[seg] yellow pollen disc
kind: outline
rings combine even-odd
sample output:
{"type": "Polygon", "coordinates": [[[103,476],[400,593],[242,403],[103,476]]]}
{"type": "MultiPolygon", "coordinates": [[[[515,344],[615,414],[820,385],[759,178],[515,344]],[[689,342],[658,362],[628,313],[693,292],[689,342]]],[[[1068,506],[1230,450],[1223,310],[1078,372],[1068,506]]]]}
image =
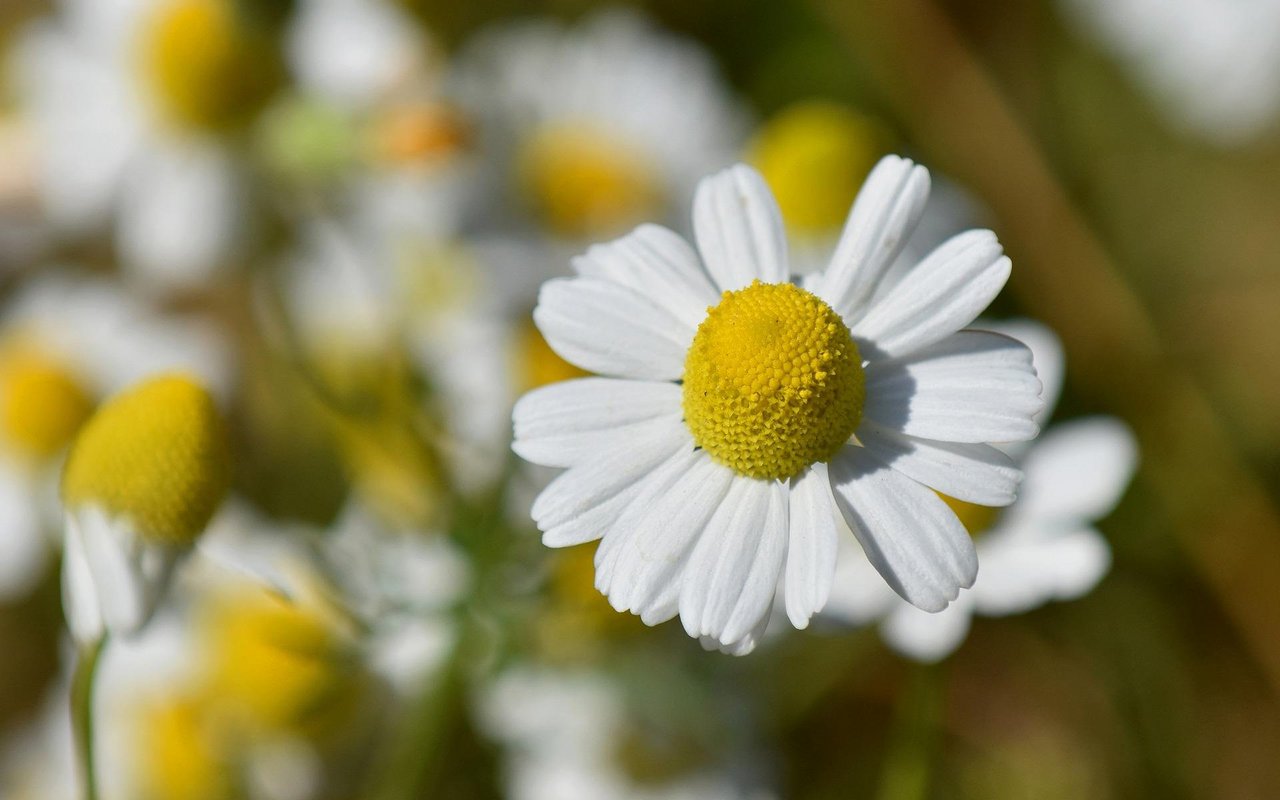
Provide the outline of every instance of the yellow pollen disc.
{"type": "Polygon", "coordinates": [[[828,460],[848,441],[860,421],[865,395],[865,380],[859,352],[842,320],[818,297],[792,284],[766,284],[756,281],[742,290],[727,292],[699,326],[685,362],[683,386],[683,415],[697,445],[717,461],[741,474],[759,479],[788,479],[814,463],[828,460]]]}
{"type": "Polygon", "coordinates": [[[61,451],[69,442],[92,410],[93,402],[89,392],[80,381],[65,365],[38,351],[24,349],[9,356],[0,369],[0,427],[6,441],[25,454],[37,460],[47,459],[61,451]]]}
{"type": "Polygon", "coordinates": [[[549,225],[559,233],[570,236],[607,235],[619,232],[656,215],[663,201],[659,174],[643,153],[623,141],[577,125],[564,125],[543,130],[528,141],[520,154],[518,167],[524,191],[549,225]]]}
{"type": "Polygon", "coordinates": [[[457,111],[443,104],[416,103],[389,109],[377,123],[373,131],[374,151],[379,160],[396,165],[422,164],[443,161],[467,148],[472,138],[470,129],[457,111]]]}
{"type": "Polygon", "coordinates": [[[985,506],[956,499],[947,495],[939,493],[939,497],[949,506],[972,537],[977,537],[989,530],[994,524],[1001,509],[995,507],[985,506]]]}
{"type": "Polygon", "coordinates": [[[63,474],[62,495],[68,507],[96,504],[106,511],[129,518],[142,536],[163,543],[182,545],[192,543],[205,527],[227,491],[230,477],[230,461],[223,423],[208,392],[184,375],[167,375],[150,379],[104,402],[84,426],[72,446],[63,474]]]}
{"type": "Polygon", "coordinates": [[[274,51],[263,34],[243,29],[231,0],[170,0],[161,4],[143,26],[140,55],[143,78],[163,119],[179,127],[191,129],[225,129],[245,122],[261,109],[279,83],[280,71],[274,51]]]}
{"type": "Polygon", "coordinates": [[[881,151],[880,136],[875,126],[868,119],[834,103],[824,102],[807,102],[790,106],[765,124],[749,147],[747,159],[759,169],[774,193],[786,223],[795,230],[815,234],[833,231],[843,224],[859,188],[881,151]]]}

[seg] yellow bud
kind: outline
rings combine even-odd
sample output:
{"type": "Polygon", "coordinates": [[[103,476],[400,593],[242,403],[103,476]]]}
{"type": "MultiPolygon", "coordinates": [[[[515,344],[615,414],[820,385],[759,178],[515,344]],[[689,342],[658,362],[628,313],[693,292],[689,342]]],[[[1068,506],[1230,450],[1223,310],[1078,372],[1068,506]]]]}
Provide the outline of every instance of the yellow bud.
{"type": "Polygon", "coordinates": [[[63,475],[62,494],[66,506],[96,505],[109,513],[129,518],[141,536],[156,542],[178,545],[191,544],[206,526],[229,487],[230,461],[224,425],[209,393],[187,376],[172,374],[151,378],[104,402],[84,426],[72,446],[63,475]]]}
{"type": "Polygon", "coordinates": [[[786,223],[799,232],[817,234],[833,231],[842,225],[860,186],[881,152],[880,135],[875,125],[868,119],[834,103],[811,101],[794,105],[779,113],[762,127],[748,149],[748,160],[759,169],[774,193],[786,223]]]}
{"type": "Polygon", "coordinates": [[[47,459],[60,452],[69,442],[92,410],[93,402],[88,390],[69,368],[43,353],[30,349],[23,349],[6,358],[0,370],[0,427],[6,440],[18,450],[37,461],[47,459]]]}

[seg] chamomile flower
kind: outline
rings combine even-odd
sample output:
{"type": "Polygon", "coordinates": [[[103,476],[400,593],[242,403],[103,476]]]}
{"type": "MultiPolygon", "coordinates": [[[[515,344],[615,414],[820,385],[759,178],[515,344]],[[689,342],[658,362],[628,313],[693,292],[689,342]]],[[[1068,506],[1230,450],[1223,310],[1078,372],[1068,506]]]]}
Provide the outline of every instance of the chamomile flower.
{"type": "Polygon", "coordinates": [[[67,517],[62,582],[65,615],[73,637],[80,643],[99,641],[106,633],[130,635],[143,628],[158,606],[177,561],[189,551],[214,514],[229,486],[230,468],[225,431],[213,399],[203,387],[187,375],[172,373],[151,378],[105,401],[77,434],[64,468],[61,491],[67,517]]]}
{"type": "Polygon", "coordinates": [[[516,405],[514,450],[531,462],[568,469],[540,494],[531,512],[550,547],[602,540],[596,552],[596,586],[613,604],[652,625],[679,615],[687,632],[708,646],[739,654],[751,651],[762,632],[780,581],[790,622],[800,628],[826,603],[835,567],[838,513],[843,516],[877,570],[898,594],[923,610],[939,612],[975,579],[978,560],[961,521],[932,490],[973,502],[1004,506],[1012,501],[1020,475],[1004,454],[985,443],[1026,440],[1038,433],[1039,387],[1026,345],[1000,334],[964,329],[1001,290],[1012,268],[991,231],[968,231],[943,243],[879,298],[876,289],[921,215],[928,192],[928,172],[908,160],[888,156],[877,165],[859,194],[831,264],[803,287],[791,282],[780,213],[760,174],[739,165],[702,181],[693,205],[697,251],[667,229],[648,224],[575,260],[576,277],[549,281],[541,292],[534,319],[552,347],[567,360],[602,377],[563,382],[529,393],[516,405]]]}
{"type": "Polygon", "coordinates": [[[562,239],[596,238],[620,233],[648,219],[680,219],[694,178],[730,163],[741,139],[743,116],[723,85],[709,56],[692,42],[659,31],[638,15],[615,11],[600,13],[571,28],[546,20],[512,24],[483,33],[461,54],[452,82],[460,102],[481,121],[482,144],[495,168],[493,198],[519,198],[518,207],[505,210],[517,219],[533,219],[562,239]]]}
{"type": "Polygon", "coordinates": [[[184,289],[201,284],[230,259],[245,229],[245,178],[226,143],[252,120],[276,88],[282,71],[266,32],[251,25],[233,0],[62,0],[58,18],[35,24],[18,52],[18,73],[39,135],[40,187],[47,214],[60,229],[79,235],[112,223],[122,263],[149,288],[184,289]]]}
{"type": "MultiPolygon", "coordinates": [[[[964,641],[973,615],[999,616],[1028,611],[1052,600],[1069,600],[1087,594],[1110,567],[1110,548],[1093,524],[1111,511],[1119,501],[1136,468],[1137,450],[1133,435],[1121,421],[1106,417],[1090,417],[1057,424],[1028,446],[1006,447],[1026,475],[1016,503],[1004,510],[946,498],[973,537],[982,569],[973,585],[943,612],[928,615],[904,602],[874,580],[870,563],[852,548],[841,549],[834,588],[824,615],[856,624],[880,619],[884,639],[896,650],[918,661],[934,662],[952,653],[964,641]]],[[[1036,368],[1044,384],[1047,406],[1041,416],[1046,418],[1061,386],[1062,354],[1055,336],[1042,326],[1027,321],[988,325],[1031,344],[1036,368]]]]}

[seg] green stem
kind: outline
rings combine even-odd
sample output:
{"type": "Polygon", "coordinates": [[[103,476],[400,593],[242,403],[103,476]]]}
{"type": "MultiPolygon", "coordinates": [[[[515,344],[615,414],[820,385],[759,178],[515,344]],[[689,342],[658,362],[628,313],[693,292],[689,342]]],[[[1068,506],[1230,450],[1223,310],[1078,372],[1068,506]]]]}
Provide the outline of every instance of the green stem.
{"type": "Polygon", "coordinates": [[[105,636],[80,648],[77,662],[70,689],[71,717],[75,750],[83,788],[83,800],[98,800],[99,795],[95,767],[94,744],[94,691],[97,668],[106,643],[105,636]]]}
{"type": "Polygon", "coordinates": [[[918,665],[912,669],[908,683],[899,699],[890,740],[877,793],[877,800],[923,800],[928,796],[932,763],[939,727],[943,696],[940,666],[918,665]]]}

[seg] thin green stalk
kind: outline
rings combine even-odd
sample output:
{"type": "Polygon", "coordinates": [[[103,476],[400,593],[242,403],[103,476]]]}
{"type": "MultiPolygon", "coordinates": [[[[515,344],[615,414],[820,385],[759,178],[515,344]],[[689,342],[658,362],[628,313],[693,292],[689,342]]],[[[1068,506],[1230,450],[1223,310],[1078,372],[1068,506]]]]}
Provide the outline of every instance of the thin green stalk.
{"type": "Polygon", "coordinates": [[[94,691],[98,664],[106,645],[106,638],[104,637],[80,648],[79,654],[70,689],[71,716],[76,758],[81,778],[83,800],[98,800],[98,792],[94,742],[94,691]]]}
{"type": "Polygon", "coordinates": [[[878,800],[924,800],[929,794],[933,759],[936,752],[943,696],[940,666],[920,665],[914,667],[898,702],[888,752],[886,756],[876,796],[878,800]]]}

